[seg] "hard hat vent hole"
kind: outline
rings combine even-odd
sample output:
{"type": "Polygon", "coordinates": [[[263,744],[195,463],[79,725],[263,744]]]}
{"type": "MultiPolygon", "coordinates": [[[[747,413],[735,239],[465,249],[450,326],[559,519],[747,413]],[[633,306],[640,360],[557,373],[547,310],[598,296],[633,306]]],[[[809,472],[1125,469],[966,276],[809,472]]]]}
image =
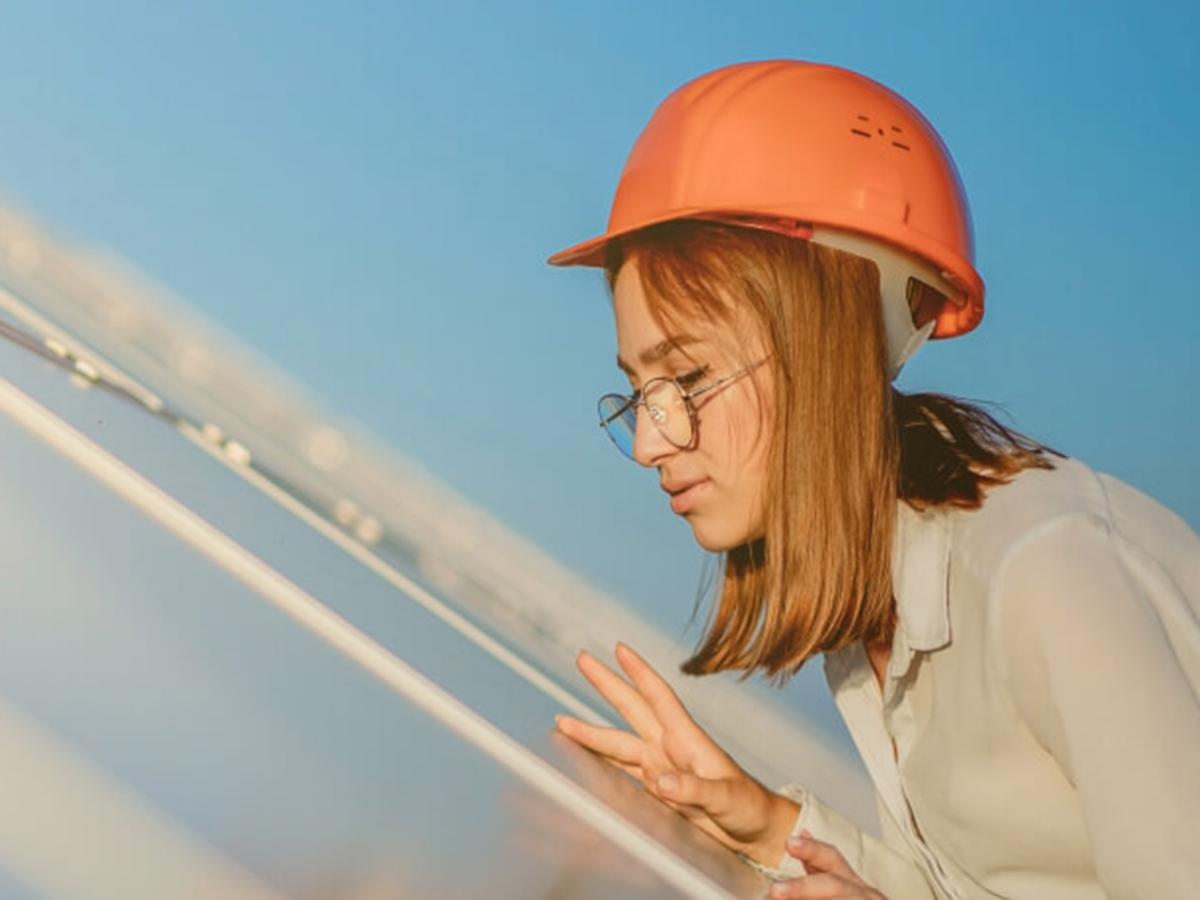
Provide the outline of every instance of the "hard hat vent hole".
{"type": "MultiPolygon", "coordinates": [[[[874,125],[869,116],[862,114],[856,114],[856,122],[850,129],[851,133],[868,139],[877,136],[886,138],[890,134],[884,127],[874,125]]],[[[911,147],[897,138],[903,134],[903,130],[900,126],[889,125],[891,136],[891,146],[904,151],[910,151],[911,147]]]]}

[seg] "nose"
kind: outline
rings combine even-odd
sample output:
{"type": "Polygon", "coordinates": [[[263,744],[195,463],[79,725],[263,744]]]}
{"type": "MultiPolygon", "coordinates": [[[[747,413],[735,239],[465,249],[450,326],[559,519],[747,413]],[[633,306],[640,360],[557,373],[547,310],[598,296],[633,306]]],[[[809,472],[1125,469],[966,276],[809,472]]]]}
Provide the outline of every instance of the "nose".
{"type": "Polygon", "coordinates": [[[633,460],[644,467],[654,467],[660,464],[663,459],[679,451],[676,447],[668,441],[661,431],[650,418],[650,414],[644,404],[637,408],[633,448],[633,460]]]}

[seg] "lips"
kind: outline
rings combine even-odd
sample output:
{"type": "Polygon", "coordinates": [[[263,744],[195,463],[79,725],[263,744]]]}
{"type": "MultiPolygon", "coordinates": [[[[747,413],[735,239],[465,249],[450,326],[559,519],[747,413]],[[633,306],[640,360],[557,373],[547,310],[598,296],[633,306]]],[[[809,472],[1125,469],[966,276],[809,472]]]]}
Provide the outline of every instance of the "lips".
{"type": "Polygon", "coordinates": [[[709,484],[708,479],[696,479],[698,480],[665,482],[662,485],[663,490],[670,495],[670,504],[672,511],[678,515],[684,515],[690,511],[709,484]]]}

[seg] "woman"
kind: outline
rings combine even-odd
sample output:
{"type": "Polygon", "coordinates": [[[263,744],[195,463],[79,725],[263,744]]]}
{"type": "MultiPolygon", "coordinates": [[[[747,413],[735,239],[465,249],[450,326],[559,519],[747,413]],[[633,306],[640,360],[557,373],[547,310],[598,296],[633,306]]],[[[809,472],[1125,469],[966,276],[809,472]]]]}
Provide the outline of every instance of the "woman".
{"type": "Polygon", "coordinates": [[[619,363],[633,392],[601,399],[601,420],[621,452],[658,472],[672,510],[687,520],[702,547],[724,555],[723,579],[705,637],[683,670],[694,675],[732,669],[784,679],[823,653],[828,681],[877,789],[883,837],[867,836],[798,785],[772,793],[736,765],[689,717],[667,685],[627,646],[616,649],[626,679],[585,653],[578,666],[633,730],[603,729],[563,716],[558,728],[639,779],[649,790],[773,875],[772,897],[1184,898],[1200,891],[1195,819],[1200,792],[1200,540],[1180,519],[1131,488],[1012,432],[972,405],[935,395],[901,395],[890,382],[923,340],[968,332],[982,318],[983,284],[974,268],[968,209],[951,159],[930,125],[904,100],[861,75],[803,62],[777,61],[721,68],[681,88],[659,107],[625,164],[606,234],[551,257],[552,264],[604,266],[612,289],[619,363]]]}

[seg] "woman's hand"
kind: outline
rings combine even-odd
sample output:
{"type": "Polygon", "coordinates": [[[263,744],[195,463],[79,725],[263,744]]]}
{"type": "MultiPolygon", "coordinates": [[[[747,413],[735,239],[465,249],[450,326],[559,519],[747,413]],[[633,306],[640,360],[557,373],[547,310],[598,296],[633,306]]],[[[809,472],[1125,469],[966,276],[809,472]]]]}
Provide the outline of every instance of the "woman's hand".
{"type": "Polygon", "coordinates": [[[854,872],[840,852],[832,845],[815,839],[805,830],[798,835],[788,838],[786,842],[787,852],[802,862],[808,874],[801,878],[778,882],[772,885],[769,894],[771,900],[792,900],[796,898],[821,898],[827,900],[887,900],[882,894],[869,886],[854,872]]]}
{"type": "Polygon", "coordinates": [[[799,810],[794,802],[770,791],[739,767],[691,718],[672,689],[639,655],[623,644],[617,644],[616,657],[629,682],[587,652],[579,654],[578,669],[632,728],[632,732],[595,726],[569,716],[558,716],[557,727],[562,733],[616,765],[642,783],[645,788],[727,846],[771,867],[778,863],[799,810]]]}

